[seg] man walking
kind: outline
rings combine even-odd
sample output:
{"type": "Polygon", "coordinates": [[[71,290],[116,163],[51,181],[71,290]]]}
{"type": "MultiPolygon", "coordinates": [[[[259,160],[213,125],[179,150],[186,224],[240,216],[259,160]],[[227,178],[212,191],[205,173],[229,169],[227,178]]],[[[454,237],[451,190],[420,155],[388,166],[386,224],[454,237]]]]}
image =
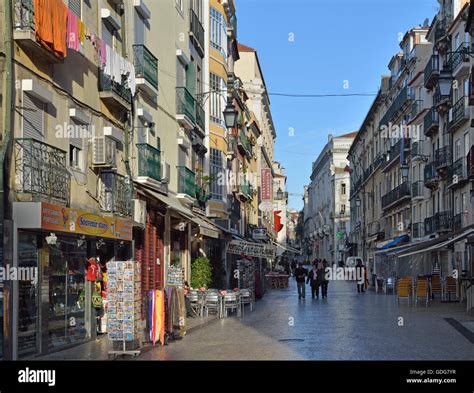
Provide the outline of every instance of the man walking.
{"type": "Polygon", "coordinates": [[[312,296],[313,300],[315,297],[319,299],[319,293],[320,281],[318,276],[317,265],[318,261],[316,259],[313,263],[313,266],[308,275],[306,283],[309,283],[311,287],[312,296]]]}
{"type": "Polygon", "coordinates": [[[318,268],[318,270],[321,283],[322,297],[323,299],[327,298],[328,287],[329,281],[326,276],[326,269],[328,265],[327,261],[324,259],[319,263],[318,268]]]}
{"type": "Polygon", "coordinates": [[[298,266],[295,270],[295,276],[297,284],[298,292],[298,297],[299,299],[303,298],[304,300],[305,296],[305,278],[308,274],[307,270],[304,268],[301,262],[300,263],[299,261],[298,266]]]}
{"type": "Polygon", "coordinates": [[[294,258],[291,263],[291,273],[293,277],[295,274],[295,270],[297,265],[296,263],[296,259],[294,258]]]}

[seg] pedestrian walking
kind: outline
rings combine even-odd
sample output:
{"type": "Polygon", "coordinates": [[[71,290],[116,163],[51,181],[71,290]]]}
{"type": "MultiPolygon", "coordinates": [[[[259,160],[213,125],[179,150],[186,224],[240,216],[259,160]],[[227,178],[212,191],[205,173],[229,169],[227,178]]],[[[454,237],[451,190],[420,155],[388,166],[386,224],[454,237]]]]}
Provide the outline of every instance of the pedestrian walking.
{"type": "Polygon", "coordinates": [[[363,262],[359,259],[356,266],[357,289],[357,293],[365,292],[365,279],[366,281],[365,268],[363,262]]]}
{"type": "Polygon", "coordinates": [[[326,269],[328,266],[328,262],[324,259],[323,259],[318,266],[318,270],[321,282],[321,286],[322,296],[323,299],[327,298],[328,287],[329,281],[326,276],[326,269]]]}
{"type": "Polygon", "coordinates": [[[313,261],[313,266],[308,275],[306,283],[308,284],[309,283],[311,287],[312,298],[319,298],[319,288],[321,284],[320,278],[318,275],[317,264],[317,260],[313,261]]]}
{"type": "Polygon", "coordinates": [[[301,262],[300,263],[299,261],[298,266],[295,270],[295,276],[297,284],[298,292],[298,297],[299,299],[303,298],[304,300],[305,296],[305,278],[308,274],[307,270],[304,268],[301,262]]]}

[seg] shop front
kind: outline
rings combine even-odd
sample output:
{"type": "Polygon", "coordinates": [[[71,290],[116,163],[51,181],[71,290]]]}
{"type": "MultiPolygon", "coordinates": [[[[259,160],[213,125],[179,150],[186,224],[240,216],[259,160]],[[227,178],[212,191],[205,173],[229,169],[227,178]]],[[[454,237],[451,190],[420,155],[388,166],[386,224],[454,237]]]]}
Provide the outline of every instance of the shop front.
{"type": "Polygon", "coordinates": [[[106,294],[106,263],[112,260],[126,260],[131,258],[132,224],[130,220],[114,217],[107,217],[91,212],[38,202],[13,203],[14,225],[14,245],[12,267],[20,271],[32,273],[13,281],[13,309],[9,311],[12,323],[10,327],[14,359],[30,358],[70,347],[94,338],[102,331],[104,312],[104,301],[106,294]]]}

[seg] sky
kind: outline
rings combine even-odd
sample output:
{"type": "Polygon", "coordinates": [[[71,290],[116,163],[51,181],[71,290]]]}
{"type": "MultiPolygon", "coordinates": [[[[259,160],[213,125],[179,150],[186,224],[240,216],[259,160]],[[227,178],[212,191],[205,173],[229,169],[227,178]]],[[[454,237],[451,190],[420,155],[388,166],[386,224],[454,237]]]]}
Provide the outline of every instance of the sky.
{"type": "Polygon", "coordinates": [[[238,20],[238,41],[257,50],[270,98],[272,116],[277,134],[275,149],[275,160],[281,162],[287,173],[287,190],[290,194],[289,207],[299,209],[303,207],[302,197],[304,185],[308,184],[312,165],[328,140],[329,133],[335,136],[359,130],[375,96],[308,98],[293,98],[277,96],[271,93],[309,94],[339,94],[376,93],[380,85],[380,76],[389,74],[388,64],[392,56],[400,50],[399,41],[408,29],[422,24],[427,17],[431,22],[438,9],[438,2],[434,0],[235,0],[238,20]]]}

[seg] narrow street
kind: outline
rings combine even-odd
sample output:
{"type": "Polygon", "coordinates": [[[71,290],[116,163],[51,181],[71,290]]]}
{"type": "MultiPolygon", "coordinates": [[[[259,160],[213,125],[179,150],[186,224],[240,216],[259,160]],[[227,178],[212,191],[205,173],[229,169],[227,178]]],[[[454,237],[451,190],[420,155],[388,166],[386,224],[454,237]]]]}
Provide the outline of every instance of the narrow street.
{"type": "Polygon", "coordinates": [[[297,300],[295,282],[291,280],[290,288],[270,291],[257,303],[254,312],[246,311],[243,318],[232,317],[214,321],[204,327],[190,333],[181,340],[163,348],[152,349],[140,356],[138,360],[408,360],[434,359],[455,360],[468,360],[474,357],[474,344],[447,322],[444,318],[454,318],[473,334],[474,324],[469,322],[459,303],[448,303],[432,302],[430,306],[409,306],[404,303],[398,307],[395,296],[379,294],[370,291],[363,294],[357,294],[354,282],[331,281],[327,300],[312,300],[308,285],[305,300],[297,300]],[[403,326],[398,326],[398,317],[403,317],[403,326]]]}

